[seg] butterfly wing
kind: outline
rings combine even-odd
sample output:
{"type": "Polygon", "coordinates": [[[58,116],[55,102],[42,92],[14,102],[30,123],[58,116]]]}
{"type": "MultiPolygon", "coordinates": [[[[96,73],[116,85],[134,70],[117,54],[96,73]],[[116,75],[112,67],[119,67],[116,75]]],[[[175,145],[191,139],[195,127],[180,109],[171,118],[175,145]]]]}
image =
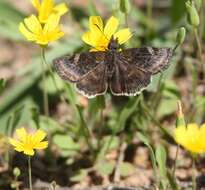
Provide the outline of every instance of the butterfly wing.
{"type": "Polygon", "coordinates": [[[101,95],[106,93],[108,85],[107,78],[107,76],[106,71],[107,73],[106,65],[104,64],[100,64],[91,71],[81,80],[76,83],[77,90],[82,94],[87,97],[90,98],[97,97],[95,96],[101,95]]]}
{"type": "Polygon", "coordinates": [[[134,48],[126,49],[120,52],[119,55],[119,59],[123,60],[130,64],[135,65],[140,68],[150,72],[150,73],[155,74],[164,70],[168,68],[170,60],[173,54],[173,49],[171,48],[158,48],[148,47],[144,47],[142,48],[134,48]]]}
{"type": "Polygon", "coordinates": [[[172,54],[172,50],[168,48],[134,48],[130,49],[127,49],[120,52],[116,55],[115,70],[109,84],[110,89],[113,94],[119,96],[124,95],[129,96],[133,96],[138,94],[150,84],[151,80],[151,75],[156,74],[161,71],[162,71],[168,67],[170,59],[172,54]]]}
{"type": "Polygon", "coordinates": [[[85,52],[87,53],[76,54],[70,57],[68,56],[60,57],[56,59],[53,61],[54,65],[55,68],[57,72],[62,79],[67,80],[71,82],[77,82],[81,80],[93,70],[95,70],[95,68],[101,64],[104,64],[105,56],[105,52],[85,52]]]}
{"type": "Polygon", "coordinates": [[[84,53],[73,55],[72,57],[68,57],[68,56],[58,58],[54,60],[54,66],[57,72],[60,76],[62,79],[70,81],[75,83],[78,91],[85,96],[89,98],[91,98],[101,94],[104,94],[107,90],[107,85],[108,87],[106,75],[105,53],[106,52],[87,52],[89,53],[84,53]]]}

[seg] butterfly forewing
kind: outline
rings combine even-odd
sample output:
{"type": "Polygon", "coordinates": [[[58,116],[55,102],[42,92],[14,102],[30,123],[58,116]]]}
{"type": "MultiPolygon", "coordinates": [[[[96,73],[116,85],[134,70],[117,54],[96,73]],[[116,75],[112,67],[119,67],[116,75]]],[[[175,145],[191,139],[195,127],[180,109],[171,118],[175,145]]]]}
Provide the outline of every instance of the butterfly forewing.
{"type": "Polygon", "coordinates": [[[157,48],[149,47],[145,47],[143,48],[134,48],[126,49],[120,52],[119,54],[120,59],[125,60],[129,63],[147,71],[148,71],[152,74],[156,74],[164,70],[169,66],[169,62],[172,56],[173,52],[174,51],[170,48],[157,48]]]}
{"type": "Polygon", "coordinates": [[[105,59],[105,52],[90,52],[86,53],[76,54],[70,57],[68,56],[61,57],[54,60],[54,66],[57,72],[62,79],[71,81],[72,82],[76,82],[81,80],[94,69],[100,64],[103,64],[105,59]]]}

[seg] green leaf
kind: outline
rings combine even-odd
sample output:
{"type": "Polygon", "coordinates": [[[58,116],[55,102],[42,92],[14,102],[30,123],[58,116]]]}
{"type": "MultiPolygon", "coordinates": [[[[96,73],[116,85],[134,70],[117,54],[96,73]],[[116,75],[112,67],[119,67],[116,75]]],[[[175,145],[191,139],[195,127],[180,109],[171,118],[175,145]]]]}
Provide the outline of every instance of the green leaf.
{"type": "Polygon", "coordinates": [[[87,170],[83,169],[79,170],[76,174],[75,172],[74,177],[73,175],[70,179],[70,181],[75,182],[79,182],[85,180],[85,178],[86,178],[88,174],[87,170]]]}
{"type": "Polygon", "coordinates": [[[56,134],[55,136],[54,134],[53,141],[56,145],[62,149],[73,150],[79,150],[80,147],[78,143],[74,142],[72,138],[66,134],[67,135],[61,134],[63,135],[59,134],[56,134]]]}
{"type": "Polygon", "coordinates": [[[2,93],[5,87],[6,82],[5,81],[4,79],[0,79],[0,95],[2,93]]]}
{"type": "Polygon", "coordinates": [[[114,162],[110,161],[111,162],[105,161],[100,161],[102,162],[98,162],[96,166],[97,171],[103,176],[107,176],[111,174],[112,174],[113,171],[115,167],[115,162],[113,161],[114,162]]]}
{"type": "Polygon", "coordinates": [[[185,14],[186,10],[185,5],[186,0],[172,0],[171,8],[170,11],[172,24],[175,25],[182,19],[185,14]]]}
{"type": "Polygon", "coordinates": [[[116,133],[122,131],[125,127],[126,122],[129,118],[135,111],[137,106],[138,106],[140,100],[140,96],[135,97],[131,98],[130,99],[123,109],[122,110],[119,115],[116,125],[114,130],[116,133]]]}
{"type": "Polygon", "coordinates": [[[156,156],[156,160],[158,164],[160,171],[160,175],[164,177],[166,177],[167,173],[166,164],[167,157],[165,148],[161,145],[158,145],[156,149],[156,154],[155,152],[156,156]]]}
{"type": "Polygon", "coordinates": [[[150,152],[150,155],[153,168],[154,172],[155,179],[157,184],[159,184],[157,173],[157,162],[156,160],[154,151],[151,145],[150,144],[149,140],[145,135],[141,133],[137,133],[138,138],[147,146],[150,152]]]}
{"type": "Polygon", "coordinates": [[[168,189],[167,188],[168,183],[167,176],[167,171],[166,167],[167,169],[166,163],[167,157],[165,148],[161,145],[158,145],[156,149],[156,153],[155,151],[156,156],[156,160],[159,167],[160,174],[161,180],[160,179],[161,183],[161,184],[164,190],[168,189]]]}
{"type": "Polygon", "coordinates": [[[126,177],[132,175],[136,170],[136,168],[130,163],[126,162],[122,162],[120,165],[120,174],[122,177],[126,177]]]}
{"type": "Polygon", "coordinates": [[[103,160],[106,153],[111,150],[114,149],[115,149],[119,146],[120,142],[118,137],[113,135],[114,136],[106,136],[102,139],[101,144],[100,150],[99,150],[97,158],[98,162],[100,160],[103,160]]]}
{"type": "Polygon", "coordinates": [[[158,109],[158,113],[157,113],[159,118],[164,118],[162,117],[167,116],[174,113],[175,111],[176,113],[177,107],[177,99],[163,99],[160,104],[158,109]]]}
{"type": "Polygon", "coordinates": [[[100,15],[96,8],[96,7],[92,0],[90,0],[88,1],[88,5],[87,9],[89,13],[90,16],[99,15],[100,15]]]}
{"type": "Polygon", "coordinates": [[[24,20],[25,15],[15,8],[8,1],[2,0],[0,2],[0,34],[5,37],[15,40],[19,40],[24,38],[23,37],[18,30],[18,26],[20,22],[24,20]]]}
{"type": "Polygon", "coordinates": [[[142,141],[145,145],[149,147],[150,146],[150,142],[148,138],[144,135],[141,133],[137,133],[137,135],[140,141],[142,141]]]}

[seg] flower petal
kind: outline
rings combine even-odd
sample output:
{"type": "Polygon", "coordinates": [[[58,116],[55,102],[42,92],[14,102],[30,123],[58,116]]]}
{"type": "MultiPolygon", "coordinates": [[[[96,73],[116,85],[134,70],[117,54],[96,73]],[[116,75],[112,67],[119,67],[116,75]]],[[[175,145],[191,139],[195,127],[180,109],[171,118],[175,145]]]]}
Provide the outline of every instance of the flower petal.
{"type": "Polygon", "coordinates": [[[103,22],[100,16],[91,16],[89,19],[89,27],[91,32],[98,32],[103,33],[103,22]]]}
{"type": "Polygon", "coordinates": [[[24,150],[24,154],[31,156],[35,155],[34,154],[34,150],[33,149],[25,148],[24,150]]]}
{"type": "Polygon", "coordinates": [[[41,7],[39,0],[31,0],[32,5],[36,8],[37,11],[41,10],[40,9],[40,5],[41,7]]]}
{"type": "Polygon", "coordinates": [[[82,39],[85,43],[89,45],[94,46],[93,39],[91,36],[91,32],[87,32],[82,35],[82,39]]]}
{"type": "Polygon", "coordinates": [[[53,10],[58,14],[61,16],[65,14],[67,11],[68,13],[68,8],[66,4],[65,3],[61,3],[57,5],[56,5],[53,10]]]}
{"type": "Polygon", "coordinates": [[[40,142],[33,147],[35,149],[44,149],[48,147],[48,141],[42,141],[44,142],[40,142]]]}
{"type": "Polygon", "coordinates": [[[46,137],[46,133],[42,130],[38,129],[40,130],[36,130],[38,131],[33,135],[33,140],[36,144],[37,143],[41,141],[46,137]]]}
{"type": "Polygon", "coordinates": [[[22,22],[19,24],[19,31],[25,36],[27,40],[31,41],[35,41],[36,38],[34,34],[29,31],[22,22]]]}
{"type": "Polygon", "coordinates": [[[37,17],[33,15],[32,15],[29,17],[24,19],[24,23],[25,21],[26,26],[30,31],[31,32],[35,34],[40,34],[38,33],[42,31],[42,27],[37,17]]]}
{"type": "Polygon", "coordinates": [[[56,31],[48,35],[48,41],[51,41],[49,42],[54,41],[55,41],[59,39],[64,36],[64,32],[60,31],[56,31]]]}
{"type": "Polygon", "coordinates": [[[54,3],[53,0],[43,0],[43,3],[42,1],[41,6],[39,12],[39,19],[41,23],[46,23],[47,21],[47,20],[51,14],[54,7],[54,3]]]}
{"type": "Polygon", "coordinates": [[[22,145],[19,141],[15,140],[16,139],[9,138],[9,143],[15,147],[18,147],[22,145]]]}
{"type": "Polygon", "coordinates": [[[131,33],[129,28],[125,28],[125,29],[120,30],[116,33],[114,34],[114,38],[117,39],[118,39],[118,43],[121,44],[125,43],[127,41],[132,37],[132,33],[131,33]]]}
{"type": "Polygon", "coordinates": [[[26,141],[27,133],[25,129],[24,128],[20,128],[16,130],[17,136],[18,134],[19,139],[22,143],[26,141]]]}
{"type": "Polygon", "coordinates": [[[48,20],[43,29],[43,33],[45,34],[53,31],[56,30],[57,26],[58,27],[60,19],[60,16],[55,14],[53,14],[49,16],[48,20]]]}
{"type": "Polygon", "coordinates": [[[110,40],[112,36],[113,36],[117,29],[119,24],[119,20],[115,17],[112,16],[107,22],[104,29],[104,33],[105,35],[108,39],[109,40],[110,40]]]}

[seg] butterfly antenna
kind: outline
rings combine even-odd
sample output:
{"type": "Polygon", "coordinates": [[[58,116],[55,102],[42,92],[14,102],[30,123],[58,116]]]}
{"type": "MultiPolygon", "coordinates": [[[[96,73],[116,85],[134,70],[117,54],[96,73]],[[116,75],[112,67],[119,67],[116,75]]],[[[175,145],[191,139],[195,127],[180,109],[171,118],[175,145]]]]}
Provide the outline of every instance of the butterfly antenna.
{"type": "Polygon", "coordinates": [[[109,41],[109,39],[107,37],[97,24],[94,24],[99,30],[105,38],[109,41]]]}

